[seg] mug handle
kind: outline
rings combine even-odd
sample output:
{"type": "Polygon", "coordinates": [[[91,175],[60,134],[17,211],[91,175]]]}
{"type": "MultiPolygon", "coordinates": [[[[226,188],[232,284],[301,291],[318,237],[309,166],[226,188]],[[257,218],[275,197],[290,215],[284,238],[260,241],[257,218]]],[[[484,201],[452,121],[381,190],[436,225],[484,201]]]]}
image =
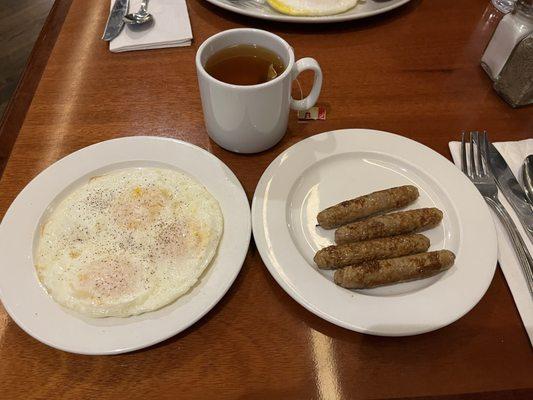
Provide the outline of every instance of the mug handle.
{"type": "Polygon", "coordinates": [[[317,61],[312,58],[303,58],[295,62],[292,72],[292,80],[294,81],[300,73],[306,70],[310,70],[314,71],[314,79],[313,86],[308,96],[301,100],[296,100],[291,97],[291,108],[298,111],[305,111],[313,107],[318,99],[321,90],[323,77],[321,69],[317,61]]]}

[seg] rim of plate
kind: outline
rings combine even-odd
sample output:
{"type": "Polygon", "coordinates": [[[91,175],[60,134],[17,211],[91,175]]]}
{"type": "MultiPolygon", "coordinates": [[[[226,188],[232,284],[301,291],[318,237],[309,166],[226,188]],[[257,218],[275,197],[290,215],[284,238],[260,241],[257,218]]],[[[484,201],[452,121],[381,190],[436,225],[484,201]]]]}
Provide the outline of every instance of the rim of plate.
{"type": "Polygon", "coordinates": [[[8,314],[25,332],[41,342],[57,349],[73,353],[92,355],[118,354],[137,350],[157,344],[189,328],[211,310],[229,290],[241,269],[248,251],[251,233],[250,207],[245,191],[235,175],[220,159],[198,146],[172,138],[149,136],[132,136],[103,141],[78,150],[55,162],[33,178],[18,195],[7,211],[0,225],[0,298],[8,314]],[[108,172],[124,168],[145,166],[174,168],[191,176],[202,184],[219,202],[224,217],[224,230],[216,255],[193,288],[175,301],[158,310],[126,318],[88,318],[67,310],[55,302],[41,285],[35,273],[33,262],[34,234],[44,212],[65,193],[98,172],[108,172]],[[14,272],[8,265],[17,265],[16,278],[5,279],[14,272]],[[53,323],[59,323],[62,327],[53,327],[53,323]],[[14,279],[16,288],[11,287],[14,279]],[[13,243],[22,242],[18,247],[13,243]],[[69,338],[78,335],[74,340],[69,338]]]}
{"type": "Polygon", "coordinates": [[[210,3],[222,8],[239,14],[262,19],[275,21],[297,23],[333,23],[360,19],[373,16],[390,11],[407,3],[412,0],[394,0],[394,3],[372,11],[356,13],[350,13],[350,10],[340,14],[328,16],[319,16],[315,17],[305,16],[296,16],[284,15],[280,13],[276,14],[264,14],[258,11],[245,9],[219,0],[206,0],[210,3]]]}
{"type": "Polygon", "coordinates": [[[487,205],[477,190],[463,173],[453,164],[440,154],[420,143],[402,136],[386,132],[367,129],[344,129],[317,134],[295,144],[280,154],[266,169],[259,181],[252,202],[252,226],[254,239],[262,259],[272,276],[291,297],[312,313],[334,324],[357,332],[382,336],[408,336],[432,331],[453,323],[471,310],[485,294],[493,278],[497,262],[497,242],[494,224],[487,205]],[[403,162],[421,168],[425,168],[444,191],[455,188],[448,194],[459,220],[461,241],[456,256],[456,270],[421,290],[392,296],[369,296],[339,287],[319,274],[304,258],[297,248],[291,235],[286,218],[279,222],[274,217],[284,215],[289,194],[294,185],[308,168],[330,157],[354,152],[370,152],[391,155],[403,162]],[[270,231],[272,224],[278,224],[274,237],[270,231]],[[382,320],[383,316],[395,323],[389,326],[382,320]],[[326,143],[321,153],[320,142],[326,143]]]}

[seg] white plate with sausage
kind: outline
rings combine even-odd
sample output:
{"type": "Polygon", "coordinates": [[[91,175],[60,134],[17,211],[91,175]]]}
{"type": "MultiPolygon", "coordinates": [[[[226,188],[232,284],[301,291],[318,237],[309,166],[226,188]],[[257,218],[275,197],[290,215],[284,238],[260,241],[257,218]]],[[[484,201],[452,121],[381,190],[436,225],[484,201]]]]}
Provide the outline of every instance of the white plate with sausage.
{"type": "Polygon", "coordinates": [[[452,323],[470,311],[484,295],[493,277],[497,260],[497,243],[493,223],[486,204],[470,181],[449,161],[428,147],[399,135],[367,129],[348,129],[319,134],[297,143],[276,158],[261,177],[254,195],[252,207],[252,222],[254,238],[263,261],[275,279],[290,296],[311,312],[339,326],[362,333],[386,336],[407,336],[431,331],[452,323]],[[437,226],[422,232],[430,241],[429,251],[448,250],[455,254],[455,261],[451,268],[427,278],[369,289],[348,289],[334,284],[334,271],[319,268],[313,259],[318,251],[335,243],[335,231],[317,226],[317,216],[319,212],[340,202],[373,192],[406,185],[416,186],[419,194],[415,201],[402,209],[436,208],[442,211],[442,220],[437,226]]]}

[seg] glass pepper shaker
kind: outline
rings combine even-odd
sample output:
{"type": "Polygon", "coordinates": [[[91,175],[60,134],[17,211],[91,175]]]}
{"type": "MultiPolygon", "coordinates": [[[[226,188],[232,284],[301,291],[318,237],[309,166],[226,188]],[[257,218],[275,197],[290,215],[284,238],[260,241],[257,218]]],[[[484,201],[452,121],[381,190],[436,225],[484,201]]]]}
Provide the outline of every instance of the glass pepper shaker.
{"type": "Polygon", "coordinates": [[[533,33],[531,33],[519,42],[519,43],[514,49],[502,70],[497,80],[494,84],[494,88],[505,101],[513,107],[521,106],[533,103],[533,33]]]}

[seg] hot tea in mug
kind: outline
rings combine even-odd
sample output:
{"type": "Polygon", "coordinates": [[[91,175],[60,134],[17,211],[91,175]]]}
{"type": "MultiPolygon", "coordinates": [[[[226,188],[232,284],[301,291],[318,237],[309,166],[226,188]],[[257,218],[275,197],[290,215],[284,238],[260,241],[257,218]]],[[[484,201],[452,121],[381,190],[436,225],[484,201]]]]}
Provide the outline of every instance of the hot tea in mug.
{"type": "Polygon", "coordinates": [[[265,83],[281,75],[286,68],[280,56],[270,50],[260,46],[247,44],[240,44],[222,49],[209,58],[205,66],[205,70],[214,78],[223,82],[236,85],[253,85],[265,83]]]}

